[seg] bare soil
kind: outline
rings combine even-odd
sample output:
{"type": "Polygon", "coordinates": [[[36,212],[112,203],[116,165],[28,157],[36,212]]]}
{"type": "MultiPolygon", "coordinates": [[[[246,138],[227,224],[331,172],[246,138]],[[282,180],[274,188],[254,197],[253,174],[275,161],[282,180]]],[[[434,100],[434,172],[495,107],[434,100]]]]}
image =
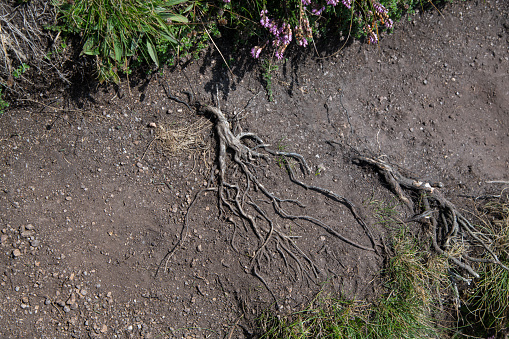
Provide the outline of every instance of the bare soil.
{"type": "MultiPolygon", "coordinates": [[[[0,337],[5,338],[251,338],[259,335],[252,320],[276,300],[281,314],[298,309],[322,289],[369,301],[379,293],[377,278],[385,257],[345,243],[318,226],[303,221],[293,222],[279,218],[265,201],[256,200],[302,251],[301,258],[307,257],[317,266],[300,274],[296,260],[282,254],[273,242],[258,272],[265,284],[247,268],[260,243],[250,226],[219,212],[217,191],[199,192],[218,183],[214,170],[217,141],[209,119],[168,98],[162,84],[168,85],[172,94],[187,100],[182,91],[192,91],[203,102],[217,106],[245,132],[254,132],[275,149],[302,154],[314,170],[301,181],[328,189],[352,201],[380,245],[390,232],[375,223],[373,201],[396,201],[375,170],[353,164],[350,157],[357,152],[386,159],[406,170],[409,176],[443,184],[442,193],[458,206],[471,206],[471,197],[500,192],[504,185],[488,182],[509,180],[509,5],[504,0],[454,2],[437,11],[418,13],[397,24],[394,34],[384,36],[378,47],[355,42],[333,57],[319,58],[295,48],[272,76],[273,102],[269,102],[260,78],[261,64],[245,56],[222,51],[236,75],[231,75],[216,50],[207,50],[202,59],[175,70],[167,70],[115,87],[94,87],[88,83],[78,84],[75,92],[49,90],[32,94],[31,99],[45,104],[13,108],[0,116],[0,337]],[[157,139],[157,128],[183,127],[202,121],[203,144],[174,154],[157,139]],[[163,259],[184,233],[188,235],[166,264],[163,259]],[[183,229],[185,215],[189,222],[183,229]]],[[[289,207],[293,211],[320,218],[342,235],[368,247],[371,241],[346,206],[292,183],[276,157],[255,170],[267,190],[284,199],[299,199],[307,208],[289,207]]],[[[403,219],[408,211],[399,206],[403,219]]]]}

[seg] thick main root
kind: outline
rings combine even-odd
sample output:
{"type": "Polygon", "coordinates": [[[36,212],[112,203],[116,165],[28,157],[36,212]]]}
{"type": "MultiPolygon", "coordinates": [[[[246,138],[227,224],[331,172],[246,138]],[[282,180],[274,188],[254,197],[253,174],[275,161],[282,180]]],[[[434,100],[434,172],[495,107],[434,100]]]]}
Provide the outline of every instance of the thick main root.
{"type": "Polygon", "coordinates": [[[404,176],[393,166],[387,162],[373,158],[358,156],[355,160],[359,163],[368,164],[378,169],[394,192],[416,215],[408,221],[419,221],[430,224],[431,228],[432,247],[438,253],[445,256],[459,267],[467,271],[471,276],[480,277],[473,267],[471,263],[493,263],[509,270],[499,259],[491,247],[491,240],[478,231],[464,215],[457,209],[455,205],[445,198],[436,184],[431,184],[423,181],[410,179],[404,176]],[[475,246],[485,249],[490,258],[476,258],[468,255],[475,246]],[[418,210],[410,198],[405,195],[405,190],[414,192],[422,203],[422,207],[418,210]],[[464,250],[460,257],[450,255],[449,251],[454,243],[460,243],[464,250]]]}

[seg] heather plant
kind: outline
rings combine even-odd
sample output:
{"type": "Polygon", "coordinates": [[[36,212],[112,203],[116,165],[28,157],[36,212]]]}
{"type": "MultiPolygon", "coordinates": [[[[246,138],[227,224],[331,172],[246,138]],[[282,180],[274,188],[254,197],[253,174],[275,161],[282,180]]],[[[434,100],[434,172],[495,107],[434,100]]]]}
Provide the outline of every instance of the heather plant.
{"type": "Polygon", "coordinates": [[[377,44],[381,30],[392,28],[393,24],[388,8],[381,3],[390,1],[368,0],[287,0],[276,3],[267,1],[264,7],[259,13],[259,23],[266,31],[266,38],[262,43],[252,48],[251,55],[255,58],[259,57],[264,49],[272,49],[276,58],[281,59],[288,46],[293,42],[302,47],[307,47],[313,39],[314,35],[318,34],[320,25],[332,25],[333,19],[339,19],[344,29],[349,28],[351,33],[354,29],[355,35],[364,34],[368,39],[368,43],[377,44]]]}
{"type": "Polygon", "coordinates": [[[285,51],[293,43],[302,47],[307,47],[316,37],[333,37],[341,33],[356,38],[365,37],[367,42],[371,44],[378,44],[382,31],[392,29],[395,20],[399,20],[405,12],[411,12],[418,7],[423,7],[434,4],[429,0],[257,0],[245,1],[233,0],[231,1],[217,1],[221,13],[229,14],[228,26],[247,31],[257,36],[258,42],[251,50],[252,57],[257,58],[263,55],[274,56],[278,59],[282,59],[285,51]]]}

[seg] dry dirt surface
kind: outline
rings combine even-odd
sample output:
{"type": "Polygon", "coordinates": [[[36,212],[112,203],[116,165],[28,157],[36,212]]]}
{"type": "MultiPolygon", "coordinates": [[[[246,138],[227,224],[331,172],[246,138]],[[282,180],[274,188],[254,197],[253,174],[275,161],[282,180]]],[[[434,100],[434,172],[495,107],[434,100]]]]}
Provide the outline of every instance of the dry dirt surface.
{"type": "MultiPolygon", "coordinates": [[[[235,73],[233,77],[212,48],[199,61],[188,64],[184,69],[166,70],[116,88],[92,88],[87,84],[77,84],[79,96],[50,89],[45,93],[33,93],[31,99],[45,104],[8,110],[0,118],[0,338],[255,338],[258,334],[252,320],[270,305],[282,314],[297,309],[322,289],[368,300],[378,294],[377,277],[384,261],[380,246],[388,231],[375,223],[371,201],[396,201],[375,170],[352,163],[352,156],[358,153],[388,160],[402,167],[409,176],[443,184],[442,193],[458,206],[470,206],[470,197],[499,192],[503,185],[491,181],[509,181],[509,22],[507,1],[458,1],[437,11],[419,13],[397,24],[394,34],[385,36],[377,47],[354,42],[336,56],[322,59],[293,50],[272,78],[273,102],[269,102],[260,78],[260,64],[247,56],[225,55],[235,73]],[[194,92],[201,102],[219,107],[236,129],[256,134],[275,150],[302,154],[312,170],[304,177],[297,161],[275,155],[248,166],[269,194],[285,199],[298,199],[305,208],[288,201],[281,203],[288,212],[322,220],[333,232],[309,220],[286,220],[274,212],[274,204],[259,188],[247,187],[247,179],[227,154],[224,179],[249,192],[245,197],[246,214],[252,215],[259,231],[218,201],[217,139],[211,118],[168,98],[165,88],[187,102],[183,91],[194,92]],[[345,204],[291,182],[285,162],[289,164],[300,181],[329,190],[351,201],[372,235],[377,252],[361,249],[334,236],[335,232],[369,249],[373,247],[366,231],[345,204]],[[194,125],[193,140],[185,132],[180,142],[191,140],[187,150],[176,151],[174,143],[162,143],[163,131],[173,131],[194,125]],[[265,245],[271,226],[277,231],[265,245]],[[260,256],[255,252],[265,246],[260,256]]],[[[235,187],[223,191],[227,199],[234,199],[235,187]]],[[[400,207],[403,219],[408,211],[400,207]]]]}

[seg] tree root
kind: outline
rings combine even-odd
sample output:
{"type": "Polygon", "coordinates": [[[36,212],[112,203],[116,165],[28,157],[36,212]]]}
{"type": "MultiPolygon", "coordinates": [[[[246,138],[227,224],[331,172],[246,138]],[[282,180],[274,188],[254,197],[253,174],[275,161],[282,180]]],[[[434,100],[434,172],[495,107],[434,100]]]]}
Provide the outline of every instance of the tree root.
{"type": "Polygon", "coordinates": [[[360,164],[365,163],[377,168],[382,174],[393,191],[412,211],[419,214],[406,221],[419,221],[428,223],[431,227],[432,248],[438,253],[445,256],[460,268],[465,270],[471,275],[478,278],[479,274],[472,268],[472,263],[491,263],[499,265],[505,269],[509,270],[499,259],[491,247],[491,239],[478,232],[466,217],[457,209],[455,205],[445,198],[437,186],[426,182],[410,179],[404,176],[393,166],[387,162],[377,159],[357,155],[353,160],[360,164]],[[488,253],[491,258],[479,258],[471,257],[468,253],[472,246],[480,246],[488,253]],[[404,189],[417,193],[422,202],[421,211],[415,210],[413,201],[404,194],[404,189]],[[465,249],[459,258],[451,255],[448,251],[455,242],[460,242],[465,249]],[[435,217],[435,212],[439,214],[435,217]]]}
{"type": "MultiPolygon", "coordinates": [[[[250,254],[250,265],[245,270],[259,279],[276,300],[276,297],[270,288],[269,284],[259,271],[270,266],[271,254],[279,254],[284,262],[284,266],[293,269],[296,275],[295,280],[302,279],[306,276],[312,279],[307,272],[312,272],[315,278],[319,275],[320,269],[297,245],[293,236],[286,234],[273,217],[268,215],[266,207],[262,207],[261,202],[272,206],[272,214],[281,218],[295,222],[305,221],[320,227],[336,238],[354,247],[367,251],[376,252],[375,242],[368,227],[359,215],[353,203],[344,197],[324,188],[309,185],[297,179],[293,168],[286,159],[295,159],[304,174],[309,174],[311,171],[303,156],[296,153],[274,151],[259,137],[252,133],[239,133],[235,136],[227,119],[220,109],[210,106],[198,106],[199,113],[209,115],[215,120],[215,128],[218,140],[217,168],[214,172],[217,176],[217,187],[205,189],[217,191],[219,214],[234,225],[234,235],[239,221],[247,224],[256,237],[257,244],[254,253],[250,254]],[[314,191],[346,206],[360,225],[371,242],[371,246],[362,245],[342,235],[324,221],[308,215],[294,215],[287,210],[287,206],[305,207],[297,200],[281,198],[269,191],[262,183],[257,172],[260,168],[260,162],[270,162],[271,156],[283,157],[292,182],[308,190],[314,191]]],[[[166,264],[185,239],[187,233],[188,209],[179,243],[170,250],[162,261],[166,264]]],[[[232,237],[232,247],[235,248],[232,237]]]]}

